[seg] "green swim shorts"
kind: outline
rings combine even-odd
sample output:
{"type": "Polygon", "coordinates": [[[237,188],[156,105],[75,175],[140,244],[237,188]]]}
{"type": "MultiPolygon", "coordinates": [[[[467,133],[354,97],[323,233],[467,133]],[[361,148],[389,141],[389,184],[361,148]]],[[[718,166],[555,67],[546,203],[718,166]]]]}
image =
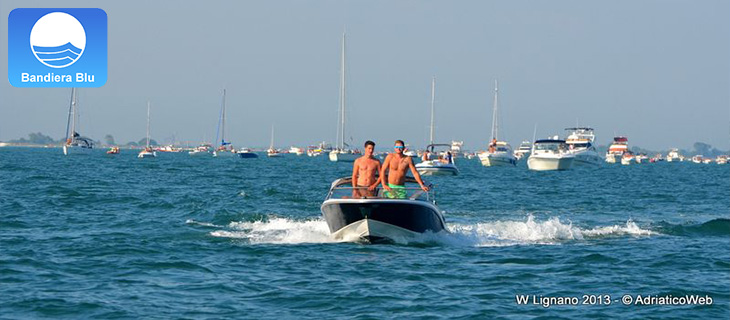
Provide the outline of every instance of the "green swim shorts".
{"type": "Polygon", "coordinates": [[[384,191],[384,195],[388,198],[393,199],[405,199],[407,195],[406,188],[405,190],[405,185],[396,185],[388,183],[388,185],[391,189],[393,191],[384,191]]]}

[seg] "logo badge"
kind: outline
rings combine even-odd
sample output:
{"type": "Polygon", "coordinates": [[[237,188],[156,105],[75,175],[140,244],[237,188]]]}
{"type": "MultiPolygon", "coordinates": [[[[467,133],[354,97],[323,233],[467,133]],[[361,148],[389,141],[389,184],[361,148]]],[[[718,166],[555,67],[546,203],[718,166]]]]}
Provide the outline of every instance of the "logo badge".
{"type": "Polygon", "coordinates": [[[8,79],[12,86],[19,87],[102,87],[107,81],[107,15],[103,10],[94,8],[42,9],[20,8],[11,11],[8,21],[8,79]]]}

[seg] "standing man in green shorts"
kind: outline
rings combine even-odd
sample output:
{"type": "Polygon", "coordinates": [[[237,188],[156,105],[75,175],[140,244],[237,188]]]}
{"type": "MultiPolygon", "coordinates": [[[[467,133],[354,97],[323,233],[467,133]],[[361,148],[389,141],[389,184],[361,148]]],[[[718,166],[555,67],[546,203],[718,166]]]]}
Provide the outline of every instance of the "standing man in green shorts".
{"type": "Polygon", "coordinates": [[[381,177],[382,186],[386,190],[385,195],[389,198],[404,199],[407,195],[405,188],[405,183],[407,170],[410,169],[414,177],[424,191],[430,190],[424,184],[412,161],[411,157],[404,155],[405,143],[401,140],[396,140],[394,148],[395,152],[388,154],[383,163],[381,174],[383,177],[387,172],[387,186],[385,179],[381,177]]]}

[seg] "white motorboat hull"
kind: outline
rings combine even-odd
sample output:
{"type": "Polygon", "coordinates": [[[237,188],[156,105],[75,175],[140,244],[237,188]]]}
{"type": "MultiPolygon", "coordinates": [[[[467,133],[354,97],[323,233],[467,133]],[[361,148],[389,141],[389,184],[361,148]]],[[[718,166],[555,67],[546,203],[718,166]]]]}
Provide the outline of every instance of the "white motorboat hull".
{"type": "Polygon", "coordinates": [[[234,157],[238,154],[237,153],[230,151],[214,151],[213,153],[213,157],[223,157],[227,158],[234,157]]]}
{"type": "Polygon", "coordinates": [[[612,164],[617,163],[616,159],[617,155],[607,154],[605,160],[606,163],[610,163],[612,164]]]}
{"type": "Polygon", "coordinates": [[[600,157],[598,153],[590,151],[579,151],[574,153],[574,158],[572,166],[577,167],[599,167],[605,161],[600,157]]]}
{"type": "Polygon", "coordinates": [[[333,162],[353,162],[362,155],[358,154],[353,154],[351,153],[333,151],[329,153],[329,160],[333,162]]]}
{"type": "Polygon", "coordinates": [[[624,165],[630,165],[634,159],[635,158],[630,158],[622,157],[621,160],[621,164],[624,165]]]}
{"type": "Polygon", "coordinates": [[[542,157],[532,156],[528,158],[527,163],[529,169],[535,171],[547,171],[562,170],[566,170],[570,169],[574,160],[574,157],[542,157]]]}
{"type": "Polygon", "coordinates": [[[419,163],[415,165],[417,172],[421,175],[427,176],[444,175],[459,175],[459,170],[455,165],[451,163],[444,163],[431,160],[433,161],[428,161],[419,163]]]}
{"type": "Polygon", "coordinates": [[[92,148],[84,147],[76,145],[64,145],[63,148],[64,155],[77,154],[89,154],[92,152],[92,148]]]}
{"type": "Polygon", "coordinates": [[[346,226],[332,234],[333,239],[346,242],[352,242],[364,240],[370,242],[380,242],[388,240],[398,243],[405,243],[415,239],[421,234],[403,228],[371,219],[363,219],[346,226]]]}
{"type": "Polygon", "coordinates": [[[149,152],[143,151],[138,154],[138,158],[153,158],[157,156],[155,151],[149,152]]]}
{"type": "Polygon", "coordinates": [[[483,166],[491,167],[492,166],[516,166],[517,160],[513,155],[506,153],[489,153],[485,152],[478,155],[483,166]]]}

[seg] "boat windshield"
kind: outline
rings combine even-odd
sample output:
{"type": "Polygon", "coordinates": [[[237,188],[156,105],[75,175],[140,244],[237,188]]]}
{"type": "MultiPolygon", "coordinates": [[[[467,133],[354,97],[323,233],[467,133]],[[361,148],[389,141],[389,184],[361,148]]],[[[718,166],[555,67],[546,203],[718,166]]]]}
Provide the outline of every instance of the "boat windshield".
{"type": "Polygon", "coordinates": [[[560,143],[537,143],[539,144],[535,144],[536,151],[537,150],[554,151],[558,151],[563,150],[562,144],[560,143]]]}
{"type": "Polygon", "coordinates": [[[400,199],[417,200],[431,202],[435,202],[435,195],[432,186],[428,192],[422,190],[415,180],[409,176],[406,181],[405,188],[397,189],[391,193],[379,186],[372,191],[365,187],[352,188],[351,177],[337,179],[332,185],[326,199],[400,199]]]}

